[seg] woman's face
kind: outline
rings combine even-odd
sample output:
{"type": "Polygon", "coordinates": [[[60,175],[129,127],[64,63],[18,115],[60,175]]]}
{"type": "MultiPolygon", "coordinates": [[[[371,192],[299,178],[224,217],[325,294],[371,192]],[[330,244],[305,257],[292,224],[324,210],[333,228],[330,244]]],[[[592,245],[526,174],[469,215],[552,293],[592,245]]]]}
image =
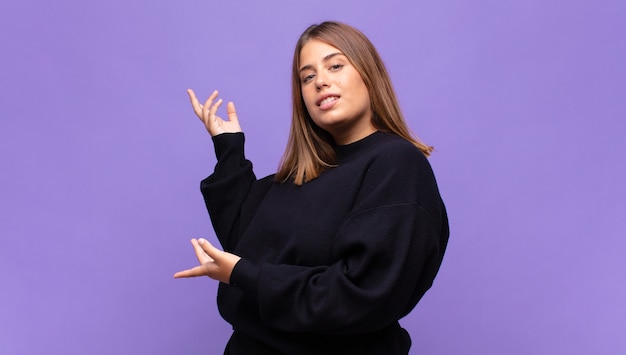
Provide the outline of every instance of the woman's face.
{"type": "Polygon", "coordinates": [[[368,90],[360,75],[347,58],[340,50],[324,42],[312,38],[305,44],[300,52],[300,80],[303,99],[309,114],[316,125],[330,133],[338,145],[349,144],[367,136],[376,130],[372,123],[372,110],[368,90]]]}

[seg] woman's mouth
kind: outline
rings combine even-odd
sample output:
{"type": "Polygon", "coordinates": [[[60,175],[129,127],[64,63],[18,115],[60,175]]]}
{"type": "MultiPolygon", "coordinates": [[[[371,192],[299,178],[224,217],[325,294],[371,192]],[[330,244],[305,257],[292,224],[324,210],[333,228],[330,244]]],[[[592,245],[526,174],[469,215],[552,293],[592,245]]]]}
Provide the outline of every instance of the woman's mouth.
{"type": "Polygon", "coordinates": [[[335,101],[339,99],[339,96],[328,96],[319,102],[318,106],[323,110],[327,109],[333,106],[335,102],[335,101]]]}

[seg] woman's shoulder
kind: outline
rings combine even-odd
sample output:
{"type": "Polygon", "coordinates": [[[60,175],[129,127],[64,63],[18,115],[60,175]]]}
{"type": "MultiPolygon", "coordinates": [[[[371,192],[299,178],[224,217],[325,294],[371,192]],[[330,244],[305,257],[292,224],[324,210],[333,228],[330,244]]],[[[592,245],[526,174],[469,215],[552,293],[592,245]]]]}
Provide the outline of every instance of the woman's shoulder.
{"type": "Polygon", "coordinates": [[[411,142],[399,136],[389,133],[382,133],[383,136],[370,158],[368,165],[368,174],[374,178],[378,177],[382,181],[399,181],[408,184],[412,182],[424,187],[436,184],[434,173],[428,159],[422,151],[411,142]]]}
{"type": "Polygon", "coordinates": [[[440,199],[434,174],[428,160],[422,151],[410,141],[391,133],[380,133],[376,139],[375,149],[371,150],[364,167],[365,168],[361,186],[364,191],[379,191],[387,197],[383,199],[389,203],[414,202],[422,206],[436,206],[440,199]]]}
{"type": "Polygon", "coordinates": [[[253,185],[261,189],[268,188],[273,184],[276,182],[275,179],[275,174],[271,174],[255,181],[253,185]]]}
{"type": "Polygon", "coordinates": [[[380,137],[379,142],[373,151],[374,156],[379,160],[380,160],[394,164],[401,163],[411,163],[428,164],[427,158],[421,150],[411,142],[395,134],[383,132],[378,133],[380,137]]]}

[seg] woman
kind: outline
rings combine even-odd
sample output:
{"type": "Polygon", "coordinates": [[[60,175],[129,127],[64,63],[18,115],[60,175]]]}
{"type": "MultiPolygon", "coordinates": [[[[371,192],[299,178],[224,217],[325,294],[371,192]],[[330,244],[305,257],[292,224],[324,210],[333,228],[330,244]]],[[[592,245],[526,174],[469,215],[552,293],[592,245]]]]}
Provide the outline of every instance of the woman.
{"type": "Polygon", "coordinates": [[[201,188],[216,234],[225,251],[219,250],[203,239],[191,239],[200,266],[176,273],[175,277],[208,276],[219,281],[218,304],[221,315],[233,326],[234,332],[226,348],[225,354],[407,354],[411,343],[409,336],[397,321],[410,312],[430,286],[440,266],[448,238],[448,221],[432,171],[426,159],[432,148],[411,137],[401,113],[386,70],[375,48],[361,32],[345,24],[325,22],[308,28],[298,41],[293,58],[293,111],[289,141],[281,164],[276,174],[257,180],[244,156],[244,139],[233,102],[227,104],[227,121],[215,115],[222,102],[215,90],[202,106],[192,90],[188,91],[196,115],[202,120],[213,139],[218,160],[214,173],[201,183],[201,188]]]}

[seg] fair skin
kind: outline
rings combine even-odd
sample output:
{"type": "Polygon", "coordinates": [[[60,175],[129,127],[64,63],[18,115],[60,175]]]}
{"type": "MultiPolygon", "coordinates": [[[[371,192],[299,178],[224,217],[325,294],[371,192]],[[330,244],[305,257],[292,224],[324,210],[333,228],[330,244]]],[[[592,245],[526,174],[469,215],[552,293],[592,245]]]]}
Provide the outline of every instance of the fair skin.
{"type": "Polygon", "coordinates": [[[357,141],[377,131],[372,122],[372,109],[368,90],[359,73],[344,54],[337,48],[319,40],[311,39],[303,47],[300,53],[300,79],[303,99],[308,112],[315,124],[331,134],[336,144],[343,145],[357,141]]]}

